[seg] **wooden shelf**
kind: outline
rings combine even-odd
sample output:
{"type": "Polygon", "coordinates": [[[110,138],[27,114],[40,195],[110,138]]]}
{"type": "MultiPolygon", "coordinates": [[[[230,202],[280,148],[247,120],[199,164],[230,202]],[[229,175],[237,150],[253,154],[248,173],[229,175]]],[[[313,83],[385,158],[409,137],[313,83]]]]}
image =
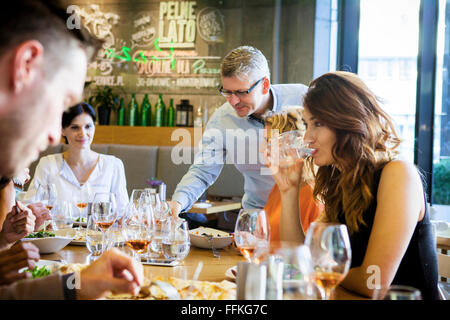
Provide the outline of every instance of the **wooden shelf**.
{"type": "Polygon", "coordinates": [[[203,132],[203,128],[181,127],[151,127],[131,126],[97,125],[93,143],[96,144],[122,144],[139,145],[162,146],[176,146],[189,147],[198,146],[198,142],[200,141],[203,132]]]}

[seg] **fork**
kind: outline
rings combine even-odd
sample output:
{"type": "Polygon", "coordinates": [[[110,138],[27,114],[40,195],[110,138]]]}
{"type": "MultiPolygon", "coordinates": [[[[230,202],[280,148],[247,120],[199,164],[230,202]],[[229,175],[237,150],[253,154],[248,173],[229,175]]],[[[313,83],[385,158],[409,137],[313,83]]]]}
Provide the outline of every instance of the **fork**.
{"type": "Polygon", "coordinates": [[[214,246],[212,240],[212,235],[206,234],[205,236],[207,237],[210,245],[213,252],[213,254],[216,258],[220,259],[220,255],[214,246]]]}

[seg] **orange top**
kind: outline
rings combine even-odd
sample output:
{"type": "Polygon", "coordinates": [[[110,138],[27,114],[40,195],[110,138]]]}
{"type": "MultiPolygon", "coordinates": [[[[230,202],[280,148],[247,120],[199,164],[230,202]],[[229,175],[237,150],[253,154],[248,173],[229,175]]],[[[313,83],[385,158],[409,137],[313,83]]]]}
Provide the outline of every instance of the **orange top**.
{"type": "MultiPolygon", "coordinates": [[[[305,233],[305,235],[310,224],[316,219],[323,209],[323,205],[314,201],[311,187],[307,185],[299,189],[299,199],[300,219],[305,233]]],[[[275,184],[268,197],[268,200],[264,209],[268,217],[270,226],[271,242],[280,242],[280,230],[281,208],[281,196],[277,185],[275,184]]]]}

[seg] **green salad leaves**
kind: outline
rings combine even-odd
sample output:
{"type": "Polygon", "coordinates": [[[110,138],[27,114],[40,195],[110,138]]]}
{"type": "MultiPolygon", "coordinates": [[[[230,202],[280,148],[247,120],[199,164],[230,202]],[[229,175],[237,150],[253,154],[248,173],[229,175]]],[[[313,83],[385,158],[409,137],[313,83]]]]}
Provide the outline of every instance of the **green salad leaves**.
{"type": "Polygon", "coordinates": [[[51,274],[51,271],[45,266],[40,267],[42,268],[38,268],[38,266],[35,266],[32,270],[28,269],[27,268],[26,272],[30,272],[32,274],[32,278],[39,278],[47,276],[51,274]]]}
{"type": "Polygon", "coordinates": [[[37,232],[31,233],[24,238],[42,238],[51,237],[55,237],[55,234],[47,231],[41,231],[37,232]]]}

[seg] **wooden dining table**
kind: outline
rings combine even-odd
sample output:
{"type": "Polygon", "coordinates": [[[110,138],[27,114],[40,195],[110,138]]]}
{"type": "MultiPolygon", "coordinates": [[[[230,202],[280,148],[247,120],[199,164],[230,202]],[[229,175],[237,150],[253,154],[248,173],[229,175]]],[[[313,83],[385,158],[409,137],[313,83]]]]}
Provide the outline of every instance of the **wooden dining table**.
{"type": "MultiPolygon", "coordinates": [[[[178,266],[157,266],[144,264],[144,276],[147,278],[160,276],[166,279],[169,277],[175,277],[185,279],[192,279],[200,261],[204,263],[197,280],[219,282],[225,280],[234,281],[234,278],[228,278],[225,274],[229,268],[237,265],[237,263],[247,261],[233,245],[219,250],[220,258],[215,257],[210,249],[203,249],[192,246],[188,255],[178,266]]],[[[83,246],[68,245],[60,251],[50,254],[42,254],[40,259],[47,260],[52,260],[70,263],[78,263],[87,264],[91,262],[90,252],[83,246]]],[[[338,286],[335,293],[335,300],[360,300],[367,299],[338,286]]]]}

